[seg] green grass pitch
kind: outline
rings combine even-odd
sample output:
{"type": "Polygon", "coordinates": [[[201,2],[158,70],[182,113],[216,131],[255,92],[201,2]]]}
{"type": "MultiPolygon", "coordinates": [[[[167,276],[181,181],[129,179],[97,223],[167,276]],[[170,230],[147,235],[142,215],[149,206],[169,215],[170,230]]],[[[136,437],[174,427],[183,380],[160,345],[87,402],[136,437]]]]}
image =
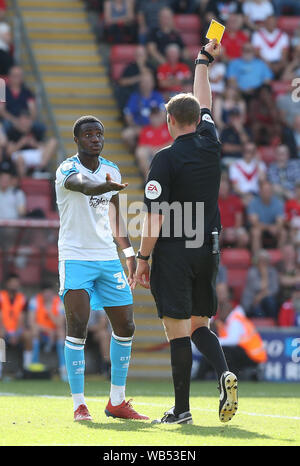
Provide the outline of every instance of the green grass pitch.
{"type": "MultiPolygon", "coordinates": [[[[72,402],[67,384],[57,380],[49,381],[20,381],[0,382],[0,446],[56,445],[151,446],[292,446],[300,445],[300,389],[299,384],[240,382],[239,387],[239,409],[233,420],[223,425],[218,418],[218,394],[216,382],[192,382],[191,391],[191,409],[195,424],[181,426],[151,425],[150,421],[130,421],[107,418],[104,413],[109,391],[109,382],[100,378],[86,378],[86,399],[94,422],[74,423],[73,418],[72,402]]],[[[127,398],[133,398],[135,408],[140,412],[148,415],[152,419],[161,417],[164,411],[173,405],[173,390],[171,381],[152,381],[128,380],[127,398]]]]}

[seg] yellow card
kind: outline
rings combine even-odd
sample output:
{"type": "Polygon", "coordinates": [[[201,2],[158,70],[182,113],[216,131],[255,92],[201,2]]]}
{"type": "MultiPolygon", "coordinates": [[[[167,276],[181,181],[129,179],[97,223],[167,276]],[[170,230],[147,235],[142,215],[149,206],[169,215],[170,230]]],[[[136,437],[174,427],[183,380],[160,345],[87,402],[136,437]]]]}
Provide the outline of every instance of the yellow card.
{"type": "Polygon", "coordinates": [[[206,36],[206,38],[211,40],[215,39],[220,43],[222,39],[225,30],[225,26],[218,22],[212,19],[208,30],[206,36]]]}

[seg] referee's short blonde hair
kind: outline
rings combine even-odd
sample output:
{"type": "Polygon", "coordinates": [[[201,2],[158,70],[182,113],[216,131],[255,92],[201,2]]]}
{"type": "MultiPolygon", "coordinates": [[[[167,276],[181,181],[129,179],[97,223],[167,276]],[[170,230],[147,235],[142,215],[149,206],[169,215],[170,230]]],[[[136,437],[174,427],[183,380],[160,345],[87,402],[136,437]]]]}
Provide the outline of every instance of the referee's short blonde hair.
{"type": "Polygon", "coordinates": [[[193,94],[189,93],[179,93],[171,98],[166,105],[166,109],[167,113],[173,116],[177,123],[181,126],[188,126],[194,124],[198,124],[200,119],[200,106],[198,101],[193,94]]]}

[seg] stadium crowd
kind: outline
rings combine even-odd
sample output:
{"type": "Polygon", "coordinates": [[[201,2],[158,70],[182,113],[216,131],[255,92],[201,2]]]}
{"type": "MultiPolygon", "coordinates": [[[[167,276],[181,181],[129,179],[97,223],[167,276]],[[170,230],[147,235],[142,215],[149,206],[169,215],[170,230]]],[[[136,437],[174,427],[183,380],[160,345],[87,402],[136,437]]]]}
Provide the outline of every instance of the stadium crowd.
{"type": "MultiPolygon", "coordinates": [[[[209,68],[213,99],[213,114],[222,144],[222,174],[219,203],[223,228],[221,263],[218,279],[219,293],[227,284],[232,307],[242,305],[247,317],[280,326],[300,326],[300,98],[291,82],[299,83],[300,73],[300,2],[295,0],[90,0],[83,0],[91,15],[98,39],[110,45],[110,72],[124,127],[122,134],[124,142],[136,158],[141,174],[145,178],[152,159],[158,149],[172,143],[166,124],[165,103],[175,93],[192,91],[194,60],[201,44],[205,43],[205,33],[212,17],[226,25],[222,43],[223,54],[209,68]]],[[[0,75],[6,82],[6,102],[0,102],[0,220],[20,219],[30,215],[51,218],[51,212],[36,212],[27,205],[26,193],[22,189],[24,179],[48,179],[49,165],[56,151],[57,140],[47,137],[47,127],[38,119],[36,94],[26,85],[23,68],[15,61],[11,27],[6,18],[5,1],[0,0],[0,75]]],[[[45,285],[35,296],[25,296],[18,275],[14,273],[3,280],[0,303],[0,336],[11,335],[11,342],[24,341],[24,366],[39,359],[40,332],[47,335],[45,346],[56,344],[58,359],[62,368],[61,344],[64,325],[60,306],[51,287],[45,285]],[[19,316],[19,308],[25,311],[26,321],[16,318],[14,331],[10,331],[11,322],[5,319],[5,301],[19,316]],[[43,313],[51,328],[45,330],[37,321],[37,307],[43,313]],[[48,306],[41,305],[43,299],[48,300],[48,306]],[[10,292],[11,282],[14,290],[10,292]]],[[[107,333],[107,324],[101,318],[90,326],[100,346],[107,333]]],[[[107,351],[102,346],[105,364],[110,360],[107,351]]]]}

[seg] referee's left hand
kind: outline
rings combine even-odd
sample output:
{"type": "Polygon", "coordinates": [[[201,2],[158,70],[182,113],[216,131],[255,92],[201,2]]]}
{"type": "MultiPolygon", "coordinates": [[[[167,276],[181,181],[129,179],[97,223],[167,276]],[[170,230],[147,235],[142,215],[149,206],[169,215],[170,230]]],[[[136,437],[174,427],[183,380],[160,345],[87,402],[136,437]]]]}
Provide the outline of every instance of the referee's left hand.
{"type": "Polygon", "coordinates": [[[149,289],[150,289],[150,268],[148,262],[144,260],[138,260],[138,263],[134,279],[134,283],[132,287],[134,290],[136,283],[138,283],[143,287],[149,289]]]}

